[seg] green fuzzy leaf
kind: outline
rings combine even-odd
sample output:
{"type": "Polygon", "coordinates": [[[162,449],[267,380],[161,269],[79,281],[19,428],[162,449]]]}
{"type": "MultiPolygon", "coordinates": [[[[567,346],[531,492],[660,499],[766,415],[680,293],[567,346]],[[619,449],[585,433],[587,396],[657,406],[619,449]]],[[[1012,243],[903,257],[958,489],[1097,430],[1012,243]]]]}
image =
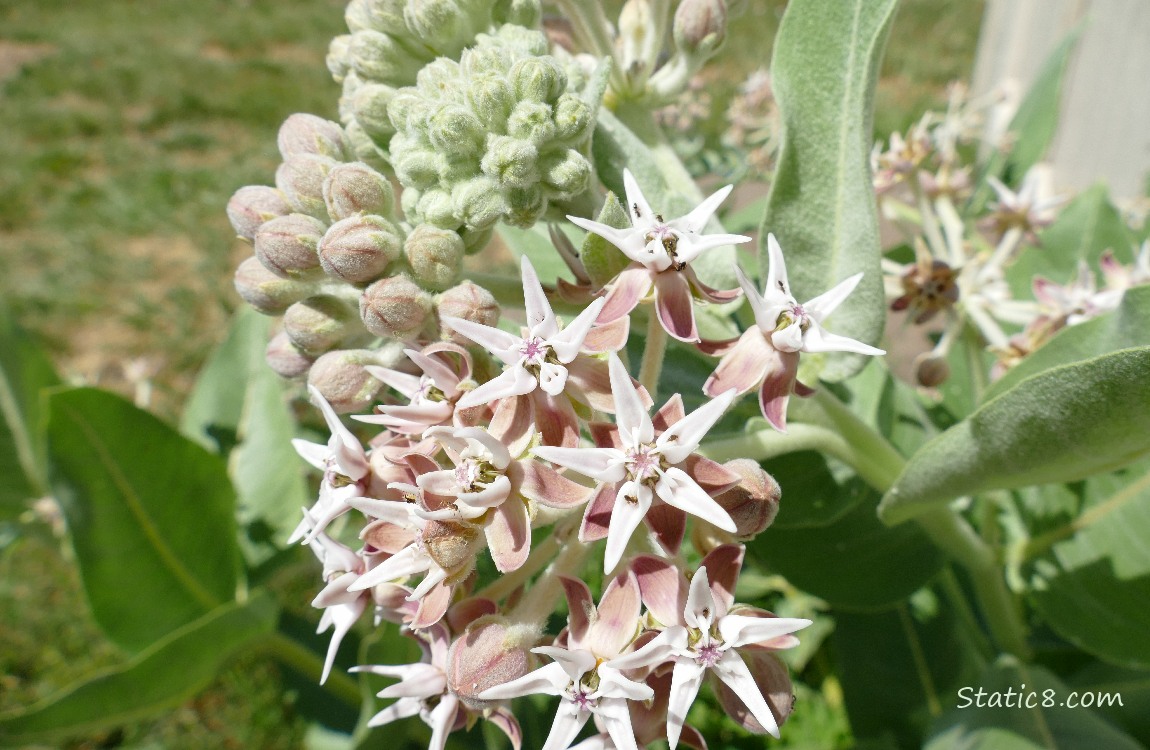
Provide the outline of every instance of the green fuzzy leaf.
{"type": "Polygon", "coordinates": [[[234,495],[223,461],[150,414],[113,394],[88,387],[59,391],[50,396],[49,445],[53,466],[52,487],[64,510],[84,586],[95,618],[110,639],[129,651],[139,651],[235,597],[239,556],[235,542],[234,495]]]}
{"type": "Polygon", "coordinates": [[[275,531],[282,543],[298,523],[299,509],[311,502],[304,474],[305,464],[292,447],[289,438],[295,431],[295,422],[287,402],[287,394],[283,382],[266,364],[264,356],[272,320],[249,308],[243,308],[237,314],[225,339],[215,351],[200,374],[181,420],[182,432],[211,450],[228,456],[230,473],[239,497],[240,520],[245,523],[262,521],[275,531]]]}
{"type": "Polygon", "coordinates": [[[780,530],[808,529],[828,526],[840,520],[870,494],[865,484],[846,469],[849,478],[844,479],[832,470],[832,464],[821,454],[815,451],[800,451],[766,461],[761,464],[778,482],[783,493],[779,514],[771,525],[771,535],[780,530]]]}
{"type": "Polygon", "coordinates": [[[247,604],[228,603],[217,608],[165,636],[124,665],[103,672],[29,707],[0,715],[0,743],[6,746],[48,742],[93,733],[151,717],[180,705],[210,683],[228,660],[274,630],[277,612],[273,599],[258,592],[247,604]]]}
{"type": "Polygon", "coordinates": [[[1150,630],[1150,545],[1144,541],[1150,537],[1150,462],[1141,462],[1119,473],[1097,476],[1071,486],[1051,485],[1036,489],[1024,505],[1029,524],[1036,528],[1022,572],[1030,586],[1032,602],[1055,631],[1084,650],[1119,666],[1150,668],[1150,641],[1145,636],[1150,630]]]}
{"type": "Polygon", "coordinates": [[[553,284],[560,277],[573,282],[573,276],[551,241],[546,224],[540,222],[530,229],[523,229],[501,224],[496,232],[517,259],[514,275],[518,284],[519,277],[519,258],[528,256],[542,284],[553,284]]]}
{"type": "Polygon", "coordinates": [[[1072,692],[1054,676],[1041,667],[1024,665],[1009,657],[1003,657],[983,674],[955,697],[950,709],[933,723],[925,750],[1099,750],[1136,750],[1142,746],[1088,709],[1062,705],[1072,692]],[[977,706],[978,689],[985,691],[982,708],[977,706]],[[990,707],[986,704],[998,693],[998,706],[990,707]],[[1005,703],[1008,689],[1014,692],[1011,705],[1005,703]],[[1047,696],[1054,705],[1045,705],[1047,696]],[[1017,705],[1019,699],[1025,704],[1021,707],[1017,705]],[[1035,705],[1026,707],[1027,700],[1035,705]]]}
{"type": "Polygon", "coordinates": [[[31,338],[13,320],[4,305],[0,303],[0,475],[5,479],[0,485],[0,520],[14,517],[24,510],[26,501],[47,494],[46,450],[44,432],[45,415],[41,403],[42,391],[60,383],[51,362],[31,338]]]}
{"type": "MultiPolygon", "coordinates": [[[[857,272],[865,273],[858,287],[833,315],[829,330],[874,345],[882,335],[886,309],[880,265],[881,252],[869,161],[872,139],[873,92],[885,43],[897,2],[893,0],[852,0],[848,1],[794,0],[788,4],[776,40],[771,66],[772,82],[783,123],[783,135],[777,171],[760,232],[762,276],[767,276],[766,238],[774,232],[788,260],[787,269],[792,289],[801,303],[814,297],[857,272]]],[[[819,377],[832,382],[848,378],[865,366],[866,356],[841,353],[828,358],[819,377]]]]}
{"type": "Polygon", "coordinates": [[[887,523],[898,523],[932,507],[957,497],[992,489],[1008,489],[1040,483],[1073,481],[1124,465],[1150,452],[1150,377],[1150,345],[1126,349],[1048,370],[1024,379],[981,406],[975,413],[930,441],[913,456],[880,505],[880,514],[887,523]]]}
{"type": "MultiPolygon", "coordinates": [[[[629,265],[630,261],[623,252],[605,239],[588,231],[581,247],[580,256],[589,277],[596,287],[601,287],[611,281],[624,269],[629,265]]],[[[631,224],[626,210],[615,193],[608,193],[604,205],[596,219],[597,222],[620,229],[629,228],[631,224]]]]}

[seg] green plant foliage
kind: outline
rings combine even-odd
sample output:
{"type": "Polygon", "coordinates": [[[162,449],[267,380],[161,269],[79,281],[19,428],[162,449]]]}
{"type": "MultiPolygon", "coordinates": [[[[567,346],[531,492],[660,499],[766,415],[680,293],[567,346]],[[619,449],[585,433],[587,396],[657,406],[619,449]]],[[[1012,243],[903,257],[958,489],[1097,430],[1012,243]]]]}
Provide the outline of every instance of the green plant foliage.
{"type": "Polygon", "coordinates": [[[880,513],[887,523],[899,523],[928,508],[960,496],[991,489],[1015,488],[1037,483],[1071,481],[1122,466],[1150,451],[1150,378],[1150,345],[1121,350],[1048,370],[1024,379],[989,401],[964,420],[927,443],[911,459],[882,502],[880,513]]]}
{"type": "Polygon", "coordinates": [[[239,559],[235,542],[234,495],[223,461],[148,413],[113,394],[88,387],[54,392],[49,400],[48,438],[53,464],[52,486],[65,514],[85,589],[95,617],[110,639],[131,652],[139,651],[235,597],[239,559]]]}
{"type": "Polygon", "coordinates": [[[1103,662],[1094,662],[1064,678],[1068,688],[1080,692],[1087,691],[1095,693],[1117,693],[1121,695],[1121,704],[1097,705],[1095,710],[1108,718],[1146,746],[1150,746],[1150,671],[1119,668],[1103,662]]]}
{"type": "Polygon", "coordinates": [[[964,708],[961,697],[956,706],[934,721],[925,750],[1097,750],[1137,750],[1141,745],[1100,718],[1090,710],[1059,705],[1072,692],[1053,675],[1041,667],[1024,665],[1009,657],[1004,657],[970,684],[987,692],[984,704],[990,700],[989,695],[1014,690],[1016,702],[1019,691],[1036,692],[1035,707],[1000,706],[979,708],[973,704],[964,708]],[[1041,706],[1044,691],[1052,691],[1054,706],[1041,706]]]}
{"type": "Polygon", "coordinates": [[[792,530],[824,527],[834,523],[848,513],[869,494],[866,485],[845,468],[850,477],[844,481],[824,456],[816,451],[800,451],[763,462],[763,466],[776,480],[784,490],[779,513],[772,525],[773,530],[785,529],[792,530]]]}
{"type": "MultiPolygon", "coordinates": [[[[528,256],[542,283],[551,285],[560,277],[573,282],[572,274],[552,244],[546,225],[541,223],[528,230],[502,224],[497,227],[498,235],[517,258],[528,256]]],[[[517,263],[516,271],[512,272],[515,278],[519,276],[517,263]]]]}
{"type": "MultiPolygon", "coordinates": [[[[765,274],[767,263],[765,245],[767,233],[774,233],[789,258],[789,281],[800,302],[813,298],[854,273],[865,273],[860,285],[837,311],[832,329],[839,334],[875,345],[880,338],[885,318],[885,304],[880,267],[881,256],[873,190],[868,166],[872,140],[872,104],[879,65],[896,4],[895,0],[859,0],[829,3],[812,0],[795,0],[789,3],[777,36],[771,66],[773,88],[783,122],[783,136],[778,166],[762,225],[760,264],[765,274]]],[[[830,381],[844,380],[860,370],[868,359],[859,355],[839,355],[827,361],[821,377],[830,381]]]]}
{"type": "Polygon", "coordinates": [[[228,660],[274,630],[277,614],[276,606],[269,596],[259,593],[245,604],[233,603],[222,605],[166,635],[122,666],[107,670],[30,707],[0,716],[0,744],[11,745],[48,742],[118,726],[152,716],[179,705],[210,683],[228,660]]]}
{"type": "Polygon", "coordinates": [[[50,361],[26,333],[22,331],[0,300],[0,475],[5,479],[0,485],[0,520],[18,515],[24,508],[25,501],[43,495],[46,490],[46,450],[44,436],[44,415],[40,396],[44,389],[58,384],[58,379],[50,361]]]}
{"type": "MultiPolygon", "coordinates": [[[[629,265],[630,261],[623,252],[599,235],[588,232],[583,242],[580,253],[582,261],[592,282],[597,286],[601,286],[611,281],[624,269],[629,265]]],[[[631,226],[627,211],[622,205],[615,193],[608,193],[602,209],[596,219],[600,223],[617,228],[623,229],[631,226]]]]}
{"type": "Polygon", "coordinates": [[[283,381],[265,364],[264,352],[272,321],[249,308],[241,308],[233,321],[226,338],[215,351],[200,374],[181,419],[181,431],[207,448],[229,457],[229,471],[238,494],[240,520],[244,523],[262,521],[275,531],[280,542],[284,541],[298,523],[299,508],[308,505],[311,500],[303,474],[304,464],[285,437],[295,433],[295,424],[286,400],[287,396],[283,381]]]}
{"type": "Polygon", "coordinates": [[[1150,462],[1141,462],[1121,472],[1093,477],[1073,485],[1049,485],[1036,489],[1024,506],[1030,523],[1043,530],[1031,540],[1023,572],[1030,584],[1031,599],[1053,629],[1084,650],[1120,666],[1150,668],[1150,641],[1144,636],[1150,629],[1150,547],[1144,541],[1150,534],[1150,462]]]}

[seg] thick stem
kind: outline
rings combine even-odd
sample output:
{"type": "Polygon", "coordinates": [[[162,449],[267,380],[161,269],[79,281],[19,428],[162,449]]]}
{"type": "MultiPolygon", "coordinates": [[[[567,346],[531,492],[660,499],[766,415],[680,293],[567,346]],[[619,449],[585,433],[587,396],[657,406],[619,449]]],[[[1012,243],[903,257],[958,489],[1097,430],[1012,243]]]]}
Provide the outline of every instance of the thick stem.
{"type": "Polygon", "coordinates": [[[510,622],[542,627],[555,609],[555,603],[562,592],[561,575],[577,576],[591,545],[580,542],[572,524],[566,534],[554,534],[561,539],[562,550],[530,589],[526,591],[518,605],[508,614],[510,622]]]}
{"type": "Polygon", "coordinates": [[[651,309],[648,319],[647,334],[643,356],[640,368],[639,381],[646,388],[652,399],[657,399],[658,384],[662,368],[668,341],[668,335],[655,311],[651,309]]]}
{"type": "MultiPolygon", "coordinates": [[[[277,632],[270,635],[268,639],[261,644],[261,649],[286,665],[317,681],[323,670],[323,658],[289,637],[277,632]]],[[[325,689],[337,698],[351,706],[359,708],[364,701],[365,696],[357,681],[341,672],[333,670],[324,685],[325,689]]]]}

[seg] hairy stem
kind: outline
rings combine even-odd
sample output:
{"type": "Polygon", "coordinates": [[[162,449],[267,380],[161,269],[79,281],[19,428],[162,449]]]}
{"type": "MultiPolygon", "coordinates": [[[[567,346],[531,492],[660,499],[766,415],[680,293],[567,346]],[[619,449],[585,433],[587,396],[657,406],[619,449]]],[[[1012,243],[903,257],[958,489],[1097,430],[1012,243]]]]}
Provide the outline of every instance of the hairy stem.
{"type": "Polygon", "coordinates": [[[519,623],[542,627],[554,609],[556,601],[563,591],[560,576],[566,575],[576,577],[591,546],[580,541],[574,532],[575,525],[567,526],[567,533],[561,534],[556,531],[553,535],[559,538],[559,544],[562,549],[532,587],[526,591],[518,605],[509,613],[508,618],[512,623],[519,623]]]}
{"type": "Polygon", "coordinates": [[[639,381],[646,388],[652,399],[657,399],[658,384],[665,356],[668,339],[668,335],[654,310],[651,310],[648,319],[647,333],[643,357],[640,365],[639,381]]]}

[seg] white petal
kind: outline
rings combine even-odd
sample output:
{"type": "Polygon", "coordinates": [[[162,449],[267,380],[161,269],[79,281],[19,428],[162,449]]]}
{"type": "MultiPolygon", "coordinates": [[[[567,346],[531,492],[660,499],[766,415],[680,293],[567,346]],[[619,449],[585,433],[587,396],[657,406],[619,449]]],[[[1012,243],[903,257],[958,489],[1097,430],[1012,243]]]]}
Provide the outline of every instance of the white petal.
{"type": "Polygon", "coordinates": [[[598,672],[600,679],[600,684],[596,691],[598,695],[608,698],[619,698],[627,700],[651,700],[654,696],[653,689],[647,685],[624,677],[621,672],[605,663],[598,666],[598,672]]]}
{"type": "Polygon", "coordinates": [[[570,681],[578,682],[583,675],[595,668],[597,659],[591,652],[583,649],[569,649],[552,646],[533,647],[532,652],[548,656],[563,668],[570,681]]]}
{"type": "Polygon", "coordinates": [[[567,219],[578,226],[605,239],[617,247],[627,244],[634,244],[633,237],[638,237],[640,242],[642,232],[633,228],[627,229],[620,229],[591,220],[568,215],[567,219]]]}
{"type": "Polygon", "coordinates": [[[325,618],[328,624],[333,625],[333,631],[325,659],[320,681],[321,685],[325,683],[330,673],[337,652],[342,639],[355,623],[366,607],[362,598],[354,603],[337,605],[325,609],[325,618]]]}
{"type": "Polygon", "coordinates": [[[308,463],[314,467],[322,471],[327,470],[327,459],[330,455],[330,451],[327,445],[314,443],[304,440],[296,438],[291,440],[292,445],[300,456],[308,463]]]}
{"type": "Polygon", "coordinates": [[[548,341],[559,360],[564,363],[569,363],[578,355],[586,337],[606,302],[606,297],[601,297],[592,301],[590,305],[586,308],[560,332],[549,337],[548,341]]]}
{"type": "Polygon", "coordinates": [[[844,280],[822,294],[803,304],[803,307],[814,320],[820,323],[838,307],[850,294],[856,288],[864,274],[860,272],[844,280]]]}
{"type": "Polygon", "coordinates": [[[330,405],[317,388],[309,385],[308,388],[312,401],[318,405],[322,412],[331,434],[331,439],[328,445],[338,467],[342,473],[354,480],[359,480],[369,472],[369,466],[362,446],[359,441],[343,424],[330,405]]]}
{"type": "Polygon", "coordinates": [[[609,365],[611,388],[615,403],[616,422],[624,445],[629,446],[641,443],[650,443],[654,437],[654,429],[648,412],[637,389],[633,385],[628,372],[617,355],[613,352],[609,358],[609,365]]]}
{"type": "Polygon", "coordinates": [[[507,364],[511,364],[520,360],[519,348],[523,343],[523,339],[500,329],[463,319],[449,316],[445,316],[440,319],[452,329],[483,347],[507,364]]]}
{"type": "MultiPolygon", "coordinates": [[[[799,323],[793,321],[791,324],[768,335],[771,343],[779,352],[795,352],[804,350],[804,333],[799,323]]],[[[818,324],[812,321],[807,331],[808,335],[818,324]]]]}
{"type": "Polygon", "coordinates": [[[409,665],[397,683],[389,686],[378,693],[378,697],[386,699],[391,698],[413,697],[424,698],[442,694],[447,686],[446,676],[439,668],[429,664],[420,663],[409,665]]]}
{"type": "Polygon", "coordinates": [[[447,575],[445,570],[436,565],[429,566],[427,574],[417,587],[406,598],[407,601],[419,601],[436,586],[446,579],[447,575]]]}
{"type": "Polygon", "coordinates": [[[714,192],[689,213],[669,223],[674,228],[684,232],[697,234],[701,231],[720,205],[727,197],[733,189],[733,185],[728,185],[714,192]]]}
{"type": "Polygon", "coordinates": [[[772,331],[778,320],[768,320],[764,317],[768,307],[755,285],[737,264],[735,270],[736,277],[748,301],[755,316],[756,323],[762,331],[772,331]]]}
{"type": "Polygon", "coordinates": [[[736,527],[729,514],[694,481],[690,476],[680,469],[673,467],[665,472],[656,485],[655,491],[664,502],[685,512],[696,516],[731,534],[736,531],[736,527]]]}
{"type": "Polygon", "coordinates": [[[670,464],[678,464],[686,460],[698,447],[709,431],[721,418],[736,396],[736,391],[731,389],[706,403],[687,416],[672,425],[658,437],[656,443],[660,452],[670,464]]]}
{"type": "Polygon", "coordinates": [[[548,362],[544,362],[540,367],[539,378],[538,376],[539,387],[545,392],[553,396],[558,396],[564,391],[568,376],[568,371],[566,367],[548,362]]]}
{"type": "Polygon", "coordinates": [[[721,246],[742,244],[751,240],[749,236],[730,234],[715,234],[711,235],[682,235],[678,241],[676,257],[681,262],[691,262],[704,252],[721,246]]]}
{"type": "Polygon", "coordinates": [[[534,376],[516,362],[495,378],[464,394],[457,402],[457,408],[462,409],[489,403],[501,398],[506,398],[532,393],[539,383],[534,376]]]}
{"type": "Polygon", "coordinates": [[[623,174],[627,203],[626,208],[633,226],[639,228],[646,228],[655,223],[655,215],[630,170],[625,168],[623,174]]]}
{"type": "Polygon", "coordinates": [[[801,351],[813,353],[822,352],[852,352],[871,356],[884,355],[885,351],[859,341],[827,332],[816,322],[812,322],[803,337],[803,345],[801,351]]]}
{"type": "Polygon", "coordinates": [[[772,232],[768,237],[768,272],[764,297],[768,299],[781,294],[788,298],[792,297],[790,290],[785,263],[782,250],[772,232]]]}
{"type": "Polygon", "coordinates": [[[429,557],[424,552],[417,550],[415,546],[411,545],[392,556],[361,576],[354,584],[348,587],[348,591],[358,591],[367,589],[379,583],[404,578],[429,569],[432,563],[429,557]]]}
{"type": "Polygon", "coordinates": [[[422,705],[419,700],[409,699],[402,699],[374,715],[367,724],[368,728],[382,726],[401,719],[416,715],[420,712],[422,705]]]}
{"type": "Polygon", "coordinates": [[[673,669],[667,713],[667,730],[669,750],[675,750],[688,712],[699,691],[705,669],[692,659],[679,659],[673,669]]]}
{"type": "Polygon", "coordinates": [[[430,713],[429,717],[430,721],[425,720],[432,729],[432,736],[427,750],[444,750],[447,737],[454,725],[459,703],[458,699],[449,692],[430,713]]]}
{"type": "Polygon", "coordinates": [[[687,643],[687,630],[680,625],[672,625],[661,632],[656,637],[637,650],[614,658],[602,665],[618,670],[628,670],[654,666],[668,660],[687,643]]]}
{"type": "Polygon", "coordinates": [[[548,338],[558,332],[557,321],[537,275],[526,254],[521,260],[521,270],[524,293],[525,310],[527,319],[527,326],[534,333],[544,338],[548,338]]]}
{"type": "Polygon", "coordinates": [[[637,750],[637,745],[626,700],[621,698],[605,698],[600,700],[595,712],[600,718],[615,746],[616,750],[637,750]]]}
{"type": "Polygon", "coordinates": [[[590,712],[581,710],[571,701],[564,699],[558,707],[551,730],[544,745],[543,750],[566,750],[591,716],[590,712]]]}
{"type": "Polygon", "coordinates": [[[738,647],[767,641],[782,635],[793,633],[810,625],[810,620],[798,618],[768,618],[737,615],[726,615],[720,619],[718,624],[719,634],[729,647],[738,647]]]}
{"type": "Polygon", "coordinates": [[[518,678],[486,689],[475,696],[480,700],[496,700],[509,699],[531,694],[561,695],[572,681],[561,663],[551,663],[518,678]]]}
{"type": "Polygon", "coordinates": [[[380,366],[368,365],[364,368],[371,376],[400,393],[410,400],[419,389],[421,377],[380,366]]]}
{"type": "Polygon", "coordinates": [[[645,516],[652,502],[652,491],[648,486],[635,482],[626,482],[621,486],[611,514],[604,557],[604,574],[611,574],[623,556],[630,538],[645,516]]]}
{"type": "Polygon", "coordinates": [[[746,665],[735,649],[730,649],[724,653],[721,659],[713,668],[717,676],[738,696],[760,725],[776,738],[780,736],[778,727],[773,715],[746,665]]]}
{"type": "Polygon", "coordinates": [[[610,448],[573,448],[546,446],[538,446],[533,452],[536,457],[569,469],[601,482],[613,482],[622,480],[627,474],[624,464],[625,456],[621,451],[610,448]]]}

